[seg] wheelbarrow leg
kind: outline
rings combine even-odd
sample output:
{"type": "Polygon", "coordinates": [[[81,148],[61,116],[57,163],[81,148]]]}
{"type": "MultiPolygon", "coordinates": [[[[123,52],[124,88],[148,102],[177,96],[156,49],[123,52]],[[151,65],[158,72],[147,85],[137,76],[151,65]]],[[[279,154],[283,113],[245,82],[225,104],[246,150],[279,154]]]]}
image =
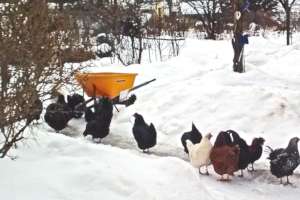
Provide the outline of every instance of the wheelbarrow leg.
{"type": "Polygon", "coordinates": [[[119,111],[117,107],[116,104],[113,104],[113,105],[117,111],[118,113],[119,111]]]}
{"type": "Polygon", "coordinates": [[[94,101],[94,106],[95,106],[97,102],[96,99],[96,87],[97,86],[93,85],[93,91],[94,89],[93,93],[93,97],[92,97],[94,101]]]}

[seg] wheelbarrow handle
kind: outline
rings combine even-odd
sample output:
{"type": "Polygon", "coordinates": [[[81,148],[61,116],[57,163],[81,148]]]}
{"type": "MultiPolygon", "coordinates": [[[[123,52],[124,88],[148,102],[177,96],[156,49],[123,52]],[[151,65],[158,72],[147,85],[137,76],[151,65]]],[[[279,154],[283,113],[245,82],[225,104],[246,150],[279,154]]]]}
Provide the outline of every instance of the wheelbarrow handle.
{"type": "MultiPolygon", "coordinates": [[[[147,81],[136,86],[130,89],[129,88],[129,92],[133,91],[142,87],[156,80],[156,78],[153,79],[148,81],[147,81]]],[[[112,99],[113,104],[122,104],[119,99],[120,95],[116,96],[116,97],[112,99]]]]}
{"type": "Polygon", "coordinates": [[[94,98],[92,97],[86,101],[79,104],[75,106],[74,110],[75,108],[75,110],[81,108],[83,106],[84,106],[90,102],[94,100],[94,98]]]}
{"type": "Polygon", "coordinates": [[[156,78],[155,78],[151,80],[138,85],[130,89],[129,88],[129,92],[133,91],[148,84],[156,80],[156,78]]]}

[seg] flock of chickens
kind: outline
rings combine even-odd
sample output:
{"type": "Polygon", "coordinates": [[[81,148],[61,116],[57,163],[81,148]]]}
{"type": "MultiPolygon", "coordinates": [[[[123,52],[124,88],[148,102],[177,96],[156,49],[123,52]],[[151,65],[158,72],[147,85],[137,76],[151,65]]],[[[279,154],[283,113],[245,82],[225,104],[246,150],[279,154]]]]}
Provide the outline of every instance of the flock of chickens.
{"type": "MultiPolygon", "coordinates": [[[[70,119],[75,118],[81,118],[84,113],[85,121],[87,122],[85,130],[83,133],[84,136],[91,135],[93,139],[97,142],[101,142],[101,139],[107,136],[109,133],[110,124],[113,116],[113,103],[110,99],[106,98],[97,99],[93,106],[95,111],[92,111],[91,107],[86,107],[83,96],[76,93],[70,96],[67,96],[67,102],[62,94],[58,95],[57,102],[50,104],[47,108],[44,117],[45,120],[48,125],[58,132],[66,127],[70,119]]],[[[143,118],[144,117],[136,112],[133,116],[135,119],[134,125],[132,129],[133,135],[137,143],[139,148],[146,152],[152,147],[156,145],[156,130],[153,124],[147,125],[143,118]]],[[[126,102],[121,104],[128,106],[134,103],[136,99],[136,96],[131,96],[126,102]]]]}
{"type": "MultiPolygon", "coordinates": [[[[209,175],[207,167],[211,164],[217,174],[221,176],[220,181],[230,181],[230,176],[234,176],[234,172],[240,170],[241,172],[240,177],[243,177],[243,170],[247,169],[253,171],[254,171],[253,163],[261,157],[263,150],[263,145],[265,141],[262,137],[254,138],[250,146],[246,142],[238,133],[232,130],[222,131],[219,133],[213,146],[210,140],[212,136],[210,133],[202,137],[202,136],[193,123],[192,130],[183,134],[181,139],[185,152],[188,153],[191,163],[194,167],[199,169],[199,173],[202,174],[201,170],[202,166],[206,168],[206,175],[209,175]],[[248,168],[251,163],[251,169],[248,168]]],[[[280,183],[282,183],[282,178],[286,176],[287,180],[285,184],[290,184],[288,177],[291,176],[300,163],[300,160],[298,148],[299,137],[295,137],[290,140],[288,146],[285,148],[281,148],[273,150],[271,147],[267,146],[268,150],[269,150],[270,170],[273,175],[280,179],[280,183]]]]}
{"type": "MultiPolygon", "coordinates": [[[[261,157],[265,140],[261,137],[253,139],[251,145],[248,145],[244,139],[236,132],[232,130],[222,131],[218,134],[214,144],[211,143],[212,134],[207,134],[203,137],[194,124],[192,124],[192,130],[183,134],[181,140],[184,150],[188,155],[192,166],[199,169],[199,173],[209,175],[208,166],[212,164],[214,171],[221,176],[220,181],[229,181],[236,171],[240,170],[241,174],[239,176],[243,177],[243,170],[248,169],[254,171],[253,163],[261,157]],[[205,172],[200,171],[205,166],[205,172]]],[[[101,142],[101,139],[105,137],[109,134],[109,129],[113,114],[113,102],[107,98],[103,98],[96,101],[94,105],[94,112],[90,107],[86,107],[83,96],[77,94],[67,97],[68,102],[65,102],[64,95],[59,95],[57,102],[49,105],[46,110],[44,118],[47,124],[58,132],[67,126],[68,121],[74,117],[79,119],[83,114],[87,123],[83,136],[91,135],[95,141],[101,142]]],[[[282,183],[282,178],[286,177],[286,184],[290,184],[288,177],[291,176],[300,163],[298,145],[299,137],[293,137],[286,148],[273,149],[267,145],[270,163],[270,170],[273,175],[280,179],[280,183],[282,183]]],[[[139,148],[145,152],[156,145],[157,141],[157,135],[156,130],[153,124],[148,125],[141,114],[135,113],[133,117],[135,118],[132,132],[139,148]]],[[[134,104],[135,96],[131,102],[126,105],[134,104]]]]}

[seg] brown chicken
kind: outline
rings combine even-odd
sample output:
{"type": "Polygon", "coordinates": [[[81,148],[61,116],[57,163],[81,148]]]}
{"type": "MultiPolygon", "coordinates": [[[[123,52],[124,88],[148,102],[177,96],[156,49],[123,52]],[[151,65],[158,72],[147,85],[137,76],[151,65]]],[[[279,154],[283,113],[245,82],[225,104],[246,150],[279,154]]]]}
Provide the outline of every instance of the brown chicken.
{"type": "Polygon", "coordinates": [[[229,175],[233,176],[234,174],[233,173],[238,170],[239,152],[239,148],[237,145],[233,147],[233,143],[229,134],[226,132],[221,131],[217,137],[213,148],[212,149],[210,156],[211,162],[216,173],[220,175],[221,175],[220,181],[229,181],[229,175]]]}

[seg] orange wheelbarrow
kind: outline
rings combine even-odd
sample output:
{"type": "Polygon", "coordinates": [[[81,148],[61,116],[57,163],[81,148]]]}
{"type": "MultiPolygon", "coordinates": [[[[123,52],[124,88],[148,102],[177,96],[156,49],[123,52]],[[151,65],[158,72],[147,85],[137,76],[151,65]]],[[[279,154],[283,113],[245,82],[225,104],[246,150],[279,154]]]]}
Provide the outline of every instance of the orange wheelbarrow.
{"type": "Polygon", "coordinates": [[[110,99],[112,99],[119,95],[122,91],[125,91],[132,88],[134,83],[135,77],[138,75],[135,73],[79,73],[75,75],[75,77],[85,92],[89,97],[107,97],[110,99]]]}
{"type": "MultiPolygon", "coordinates": [[[[101,98],[105,97],[110,99],[114,104],[122,104],[128,106],[134,103],[136,98],[134,94],[128,99],[126,99],[128,93],[139,88],[148,84],[156,80],[155,78],[151,80],[143,83],[134,87],[133,87],[135,79],[137,75],[136,73],[116,73],[104,72],[102,73],[78,73],[74,76],[83,89],[86,94],[92,98],[83,103],[85,105],[93,100],[97,98],[101,98]]],[[[79,103],[78,107],[83,106],[79,103]]]]}

